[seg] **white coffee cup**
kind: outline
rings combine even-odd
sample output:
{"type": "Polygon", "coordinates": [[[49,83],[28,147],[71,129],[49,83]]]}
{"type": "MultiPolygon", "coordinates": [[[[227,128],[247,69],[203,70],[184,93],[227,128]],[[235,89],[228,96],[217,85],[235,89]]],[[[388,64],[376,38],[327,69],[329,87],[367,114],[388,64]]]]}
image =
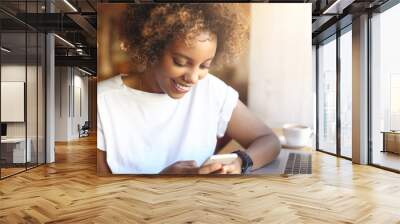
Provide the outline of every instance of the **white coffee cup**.
{"type": "Polygon", "coordinates": [[[312,135],[312,130],[308,127],[303,125],[297,124],[284,124],[283,127],[283,134],[285,138],[285,146],[293,148],[299,148],[307,146],[312,135]]]}

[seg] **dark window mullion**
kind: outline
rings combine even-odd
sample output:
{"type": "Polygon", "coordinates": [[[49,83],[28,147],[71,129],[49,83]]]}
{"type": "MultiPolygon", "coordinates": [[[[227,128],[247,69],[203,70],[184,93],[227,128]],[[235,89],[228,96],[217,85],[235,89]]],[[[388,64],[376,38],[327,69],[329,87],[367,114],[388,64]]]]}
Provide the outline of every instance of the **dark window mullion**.
{"type": "Polygon", "coordinates": [[[341,33],[339,29],[336,33],[336,152],[337,156],[341,157],[341,109],[340,105],[341,101],[341,87],[340,89],[341,81],[341,67],[340,60],[341,62],[340,55],[340,39],[341,33]]]}
{"type": "Polygon", "coordinates": [[[372,31],[371,27],[372,13],[371,11],[368,12],[367,27],[367,45],[368,49],[367,56],[367,68],[368,66],[367,73],[367,136],[368,145],[367,146],[368,150],[367,161],[368,159],[368,164],[373,164],[373,158],[372,137],[372,72],[371,74],[372,68],[371,62],[372,52],[372,31]]]}
{"type": "MultiPolygon", "coordinates": [[[[47,45],[48,41],[47,39],[49,34],[48,32],[44,30],[44,55],[42,59],[43,60],[44,58],[44,66],[42,69],[42,85],[44,81],[44,107],[42,107],[42,109],[44,108],[44,132],[43,136],[44,144],[44,159],[43,163],[46,164],[47,162],[47,144],[48,146],[47,137],[47,124],[48,126],[47,117],[47,81],[48,77],[47,66],[47,45]]],[[[45,9],[45,13],[49,13],[48,8],[48,7],[50,3],[46,1],[44,1],[45,9]]]]}
{"type": "Polygon", "coordinates": [[[319,44],[317,44],[316,47],[316,133],[316,148],[318,151],[319,147],[319,44]]]}
{"type": "MultiPolygon", "coordinates": [[[[24,98],[24,111],[25,131],[25,170],[27,170],[27,156],[28,158],[27,151],[28,147],[27,136],[27,123],[28,125],[27,118],[27,90],[28,86],[27,84],[28,78],[27,80],[28,66],[28,27],[26,23],[25,24],[25,79],[24,98]]],[[[27,21],[27,0],[25,2],[25,21],[27,21]]]]}
{"type": "MultiPolygon", "coordinates": [[[[39,79],[39,36],[39,32],[36,32],[36,58],[37,56],[36,65],[36,166],[40,165],[39,164],[39,83],[38,85],[39,79]]],[[[36,12],[38,15],[39,11],[39,1],[37,0],[36,3],[36,12]]]]}

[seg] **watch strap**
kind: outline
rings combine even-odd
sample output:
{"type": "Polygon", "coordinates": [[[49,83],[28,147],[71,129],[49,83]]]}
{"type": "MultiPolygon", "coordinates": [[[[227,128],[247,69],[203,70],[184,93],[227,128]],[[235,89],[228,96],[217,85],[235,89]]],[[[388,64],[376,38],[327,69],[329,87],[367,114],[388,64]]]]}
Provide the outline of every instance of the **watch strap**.
{"type": "Polygon", "coordinates": [[[236,150],[238,151],[231,152],[236,154],[241,158],[242,162],[241,171],[243,173],[245,173],[250,170],[253,165],[253,162],[251,158],[246,152],[241,150],[236,150]]]}

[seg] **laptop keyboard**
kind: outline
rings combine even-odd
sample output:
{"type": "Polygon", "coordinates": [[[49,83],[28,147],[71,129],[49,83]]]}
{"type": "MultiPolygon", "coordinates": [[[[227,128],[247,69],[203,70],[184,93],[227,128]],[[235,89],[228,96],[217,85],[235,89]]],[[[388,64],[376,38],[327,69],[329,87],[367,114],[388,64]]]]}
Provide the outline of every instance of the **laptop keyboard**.
{"type": "Polygon", "coordinates": [[[312,172],[312,163],[311,154],[301,153],[289,153],[289,154],[285,169],[284,174],[292,175],[299,174],[311,174],[312,172]]]}

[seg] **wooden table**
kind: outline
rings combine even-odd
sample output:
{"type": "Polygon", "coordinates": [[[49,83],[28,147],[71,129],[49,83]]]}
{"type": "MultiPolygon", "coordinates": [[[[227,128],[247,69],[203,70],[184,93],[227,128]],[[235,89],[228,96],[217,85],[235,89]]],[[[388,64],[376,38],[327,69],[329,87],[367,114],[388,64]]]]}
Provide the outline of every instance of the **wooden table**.
{"type": "Polygon", "coordinates": [[[382,152],[390,152],[398,154],[400,154],[400,131],[384,131],[380,133],[383,133],[383,148],[382,152]]]}

